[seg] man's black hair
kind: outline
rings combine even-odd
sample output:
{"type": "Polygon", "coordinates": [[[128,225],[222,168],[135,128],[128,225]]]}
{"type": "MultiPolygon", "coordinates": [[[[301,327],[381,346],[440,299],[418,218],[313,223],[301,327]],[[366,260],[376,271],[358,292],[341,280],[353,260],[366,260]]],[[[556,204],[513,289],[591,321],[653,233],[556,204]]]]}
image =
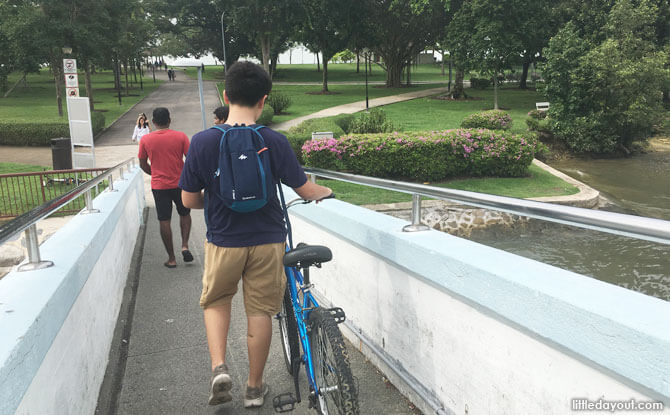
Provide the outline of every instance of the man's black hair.
{"type": "Polygon", "coordinates": [[[220,106],[215,109],[213,113],[217,119],[223,121],[224,123],[227,119],[229,115],[229,107],[227,106],[220,106]]]}
{"type": "Polygon", "coordinates": [[[158,126],[164,127],[169,125],[171,120],[170,119],[170,114],[168,109],[164,107],[158,107],[153,110],[152,120],[154,124],[158,126]]]}
{"type": "Polygon", "coordinates": [[[248,61],[238,61],[231,66],[226,73],[225,88],[226,93],[231,104],[253,107],[266,95],[269,94],[272,88],[272,82],[267,72],[260,66],[248,61]]]}

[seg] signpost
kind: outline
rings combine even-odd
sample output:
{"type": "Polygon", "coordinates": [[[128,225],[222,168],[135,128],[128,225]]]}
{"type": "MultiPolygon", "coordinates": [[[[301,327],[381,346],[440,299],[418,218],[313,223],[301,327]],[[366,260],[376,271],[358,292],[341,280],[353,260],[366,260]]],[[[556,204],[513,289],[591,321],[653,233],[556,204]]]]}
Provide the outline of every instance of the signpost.
{"type": "Polygon", "coordinates": [[[66,96],[72,153],[73,168],[91,168],[95,167],[95,158],[91,116],[89,102],[89,97],[79,97],[79,88],[76,59],[64,59],[63,63],[66,91],[66,96]]]}

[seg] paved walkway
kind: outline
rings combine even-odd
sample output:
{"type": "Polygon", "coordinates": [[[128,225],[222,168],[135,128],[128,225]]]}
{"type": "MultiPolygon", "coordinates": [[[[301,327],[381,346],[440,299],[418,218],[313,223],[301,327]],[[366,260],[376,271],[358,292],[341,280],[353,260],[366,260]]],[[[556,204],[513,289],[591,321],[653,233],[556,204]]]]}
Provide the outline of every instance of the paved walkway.
{"type": "MultiPolygon", "coordinates": [[[[281,123],[272,125],[272,128],[276,130],[285,131],[294,126],[295,126],[308,119],[328,117],[343,114],[350,114],[365,110],[365,101],[350,103],[329,108],[304,116],[300,117],[281,123]]],[[[407,93],[373,99],[369,100],[369,108],[376,107],[433,95],[447,92],[447,87],[440,87],[419,91],[415,91],[407,93]]]]}

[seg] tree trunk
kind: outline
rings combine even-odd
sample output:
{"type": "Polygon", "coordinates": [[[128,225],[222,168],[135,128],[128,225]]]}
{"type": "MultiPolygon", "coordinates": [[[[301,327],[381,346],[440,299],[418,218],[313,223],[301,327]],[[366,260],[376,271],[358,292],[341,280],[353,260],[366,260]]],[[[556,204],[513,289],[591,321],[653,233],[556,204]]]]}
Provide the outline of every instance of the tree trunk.
{"type": "Polygon", "coordinates": [[[125,82],[126,96],[129,96],[129,89],[128,70],[128,65],[126,60],[124,63],[125,82]]]}
{"type": "Polygon", "coordinates": [[[389,87],[393,87],[397,88],[401,86],[402,82],[402,76],[404,67],[406,63],[403,58],[399,57],[384,57],[384,61],[386,64],[387,73],[386,86],[389,87]]]}
{"type": "Polygon", "coordinates": [[[361,52],[357,51],[356,56],[356,73],[360,73],[360,53],[361,52]]]}
{"type": "Polygon", "coordinates": [[[22,80],[25,81],[26,77],[26,73],[24,72],[22,77],[10,88],[7,91],[3,96],[3,98],[7,98],[16,87],[20,84],[22,80]]]}
{"type": "Polygon", "coordinates": [[[276,73],[276,70],[278,58],[277,56],[276,56],[272,58],[270,62],[270,67],[271,73],[270,71],[271,78],[275,78],[274,77],[276,73]]]}
{"type": "Polygon", "coordinates": [[[466,95],[464,91],[464,75],[465,69],[457,66],[456,71],[453,91],[451,96],[454,99],[466,98],[466,95]]]}
{"type": "Polygon", "coordinates": [[[134,81],[134,83],[136,83],[138,82],[137,78],[136,67],[137,65],[135,59],[132,59],[132,69],[134,81]]]}
{"type": "Polygon", "coordinates": [[[328,71],[327,67],[328,63],[328,58],[327,60],[324,54],[323,59],[323,81],[322,92],[327,94],[328,90],[328,71]]]}
{"type": "Polygon", "coordinates": [[[411,85],[411,60],[407,62],[407,84],[406,82],[407,87],[410,87],[411,85]]]}
{"type": "Polygon", "coordinates": [[[524,61],[523,66],[523,68],[520,80],[519,88],[522,89],[527,89],[527,80],[530,63],[529,61],[524,61]]]}
{"type": "Polygon", "coordinates": [[[494,75],[494,110],[498,110],[499,109],[498,102],[498,72],[496,71],[494,75]]]}
{"type": "Polygon", "coordinates": [[[262,61],[263,67],[270,75],[270,36],[267,34],[262,34],[260,38],[261,47],[262,53],[262,61]]]}
{"type": "Polygon", "coordinates": [[[319,56],[318,52],[314,55],[316,56],[317,66],[317,72],[320,72],[321,71],[320,66],[319,56]]]}
{"type": "Polygon", "coordinates": [[[442,58],[441,63],[441,72],[442,76],[445,76],[445,57],[444,50],[441,50],[441,54],[442,58]]]}
{"type": "Polygon", "coordinates": [[[84,64],[85,72],[85,84],[87,96],[89,98],[89,102],[90,110],[93,111],[94,109],[94,96],[92,87],[91,82],[91,72],[90,67],[92,66],[87,63],[84,64]]]}
{"type": "Polygon", "coordinates": [[[63,73],[60,66],[61,62],[60,59],[52,59],[52,70],[54,78],[56,90],[58,113],[60,117],[63,117],[63,110],[62,95],[61,84],[64,80],[63,79],[63,73]],[[55,64],[53,63],[55,60],[55,64]]]}

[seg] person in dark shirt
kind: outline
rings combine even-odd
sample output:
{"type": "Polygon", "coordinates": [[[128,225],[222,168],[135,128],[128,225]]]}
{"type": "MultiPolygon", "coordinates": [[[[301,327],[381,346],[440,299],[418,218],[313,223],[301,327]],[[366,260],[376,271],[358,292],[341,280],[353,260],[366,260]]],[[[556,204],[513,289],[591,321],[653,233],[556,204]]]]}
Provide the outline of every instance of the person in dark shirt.
{"type": "Polygon", "coordinates": [[[229,113],[229,107],[227,106],[220,106],[215,109],[213,113],[215,115],[214,122],[215,125],[224,124],[226,123],[229,113]]]}
{"type": "MultiPolygon", "coordinates": [[[[241,278],[243,282],[243,293],[248,326],[249,375],[243,405],[248,408],[262,406],[268,389],[262,378],[270,346],[272,330],[272,316],[279,312],[286,284],[282,261],[285,250],[286,232],[282,208],[276,195],[263,207],[253,212],[241,213],[233,211],[226,206],[218,195],[219,190],[214,178],[218,167],[219,145],[222,133],[219,129],[211,128],[193,136],[180,181],[184,206],[195,209],[204,209],[207,226],[203,283],[200,305],[203,309],[212,367],[209,404],[215,405],[233,400],[230,394],[232,381],[225,362],[227,336],[231,315],[231,302],[241,278]]],[[[227,71],[224,101],[230,107],[226,125],[255,126],[273,84],[264,68],[250,62],[237,62],[227,71]]],[[[317,201],[332,195],[331,189],[309,182],[285,136],[268,128],[260,128],[260,132],[270,155],[272,174],[275,180],[293,188],[304,199],[317,201]]]]}

